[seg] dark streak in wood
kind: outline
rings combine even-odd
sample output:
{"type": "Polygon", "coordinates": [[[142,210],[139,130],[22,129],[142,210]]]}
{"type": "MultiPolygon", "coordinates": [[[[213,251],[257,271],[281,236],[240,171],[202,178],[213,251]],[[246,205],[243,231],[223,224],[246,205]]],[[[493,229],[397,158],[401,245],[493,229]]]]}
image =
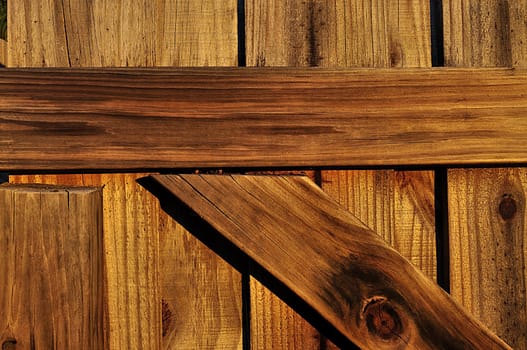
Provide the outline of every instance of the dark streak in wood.
{"type": "Polygon", "coordinates": [[[91,136],[104,135],[105,130],[87,121],[74,121],[68,122],[52,121],[20,120],[14,119],[0,118],[0,123],[2,126],[3,130],[7,130],[15,136],[17,132],[23,135],[39,135],[46,134],[51,137],[58,136],[72,136],[76,137],[83,136],[91,136]]]}
{"type": "Polygon", "coordinates": [[[308,65],[311,67],[316,67],[320,65],[320,60],[319,47],[318,49],[319,44],[317,39],[319,30],[316,23],[317,19],[316,8],[316,4],[313,0],[309,0],[308,13],[308,38],[309,48],[308,65]]]}
{"type": "Polygon", "coordinates": [[[166,300],[162,299],[162,335],[163,337],[167,335],[171,325],[173,315],[168,303],[166,300]]]}
{"type": "Polygon", "coordinates": [[[340,70],[289,68],[255,69],[213,68],[207,69],[137,69],[4,70],[0,78],[0,170],[143,169],[156,168],[350,166],[394,165],[520,163],[527,162],[527,73],[516,70],[443,70],[425,69],[403,70],[340,70]]]}

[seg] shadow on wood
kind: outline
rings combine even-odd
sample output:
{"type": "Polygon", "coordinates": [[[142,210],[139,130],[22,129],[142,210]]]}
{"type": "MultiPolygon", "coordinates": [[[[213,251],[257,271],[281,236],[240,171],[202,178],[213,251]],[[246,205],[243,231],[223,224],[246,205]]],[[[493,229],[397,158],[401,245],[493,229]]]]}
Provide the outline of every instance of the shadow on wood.
{"type": "MultiPolygon", "coordinates": [[[[207,222],[202,238],[225,251],[237,251],[241,262],[249,256],[269,274],[294,293],[351,342],[365,349],[438,349],[484,349],[495,348],[510,349],[507,345],[459,307],[448,295],[345,209],[340,206],[309,180],[299,177],[234,175],[228,176],[206,175],[158,175],[153,178],[167,190],[155,191],[165,203],[175,202],[174,195],[207,222]],[[211,238],[213,229],[218,231],[223,238],[211,238]]],[[[187,226],[188,219],[196,221],[196,216],[181,218],[187,226]]]]}
{"type": "MultiPolygon", "coordinates": [[[[314,309],[288,287],[265,269],[253,259],[225,237],[178,198],[169,193],[165,188],[151,177],[145,177],[138,180],[139,183],[159,199],[162,209],[175,220],[216,253],[243,274],[251,274],[278,296],[327,337],[343,349],[359,349],[358,347],[326,320],[314,309]]],[[[244,342],[250,342],[249,334],[250,300],[244,300],[244,342]]],[[[248,283],[244,288],[249,288],[248,283]]]]}

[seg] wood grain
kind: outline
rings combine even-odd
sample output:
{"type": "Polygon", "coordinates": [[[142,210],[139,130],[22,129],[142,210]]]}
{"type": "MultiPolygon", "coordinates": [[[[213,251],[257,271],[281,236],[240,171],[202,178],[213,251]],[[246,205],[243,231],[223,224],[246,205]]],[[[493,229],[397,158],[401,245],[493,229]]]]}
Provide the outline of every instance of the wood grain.
{"type": "Polygon", "coordinates": [[[195,237],[185,230],[167,215],[160,215],[160,263],[159,280],[162,290],[163,332],[163,349],[242,349],[242,314],[241,277],[240,273],[205,246],[195,237]]]}
{"type": "Polygon", "coordinates": [[[215,68],[186,70],[5,70],[0,78],[0,125],[1,129],[0,170],[55,169],[120,169],[190,167],[306,166],[436,164],[464,164],[505,162],[516,163],[526,162],[527,98],[527,75],[524,71],[504,70],[357,70],[255,69],[215,68]]]}
{"type": "MultiPolygon", "coordinates": [[[[526,236],[524,202],[526,172],[522,169],[463,169],[450,170],[448,174],[449,194],[449,221],[451,265],[451,294],[512,346],[516,349],[527,349],[527,301],[525,267],[526,254],[523,247],[526,236]],[[508,202],[517,211],[510,218],[504,219],[500,212],[500,203],[505,211],[508,202]]],[[[449,66],[464,67],[512,66],[518,68],[527,68],[525,34],[527,29],[525,18],[527,3],[523,1],[505,1],[488,0],[479,2],[453,1],[443,2],[445,17],[445,61],[449,66]]]]}
{"type": "Polygon", "coordinates": [[[156,66],[188,66],[192,67],[203,66],[236,66],[238,62],[237,0],[205,0],[201,1],[185,0],[161,1],[157,8],[159,21],[158,27],[163,29],[163,40],[158,42],[156,49],[156,66]]]}
{"type": "MultiPolygon", "coordinates": [[[[177,225],[171,223],[159,209],[157,202],[135,181],[146,174],[86,174],[11,176],[10,181],[66,183],[92,183],[105,186],[105,239],[107,260],[110,270],[109,310],[111,348],[166,349],[201,349],[214,348],[237,349],[241,347],[241,322],[240,277],[237,272],[177,225]]],[[[11,22],[18,25],[12,27],[11,37],[19,38],[9,48],[11,66],[100,67],[141,67],[159,65],[235,65],[237,60],[236,1],[210,0],[205,1],[171,0],[153,2],[109,0],[90,2],[67,1],[57,2],[45,0],[37,3],[30,1],[18,1],[10,6],[11,22]]]]}
{"type": "Polygon", "coordinates": [[[524,1],[509,1],[508,4],[510,37],[509,38],[511,45],[511,66],[518,68],[523,68],[527,67],[527,3],[524,1]]]}
{"type": "MultiPolygon", "coordinates": [[[[169,217],[161,212],[159,236],[160,267],[159,282],[161,287],[163,320],[163,349],[242,349],[242,287],[241,274],[169,217]]],[[[156,49],[156,64],[163,66],[237,66],[237,0],[208,0],[204,1],[180,0],[159,2],[158,7],[160,22],[158,26],[163,28],[164,33],[162,42],[158,42],[156,49]]]]}
{"type": "Polygon", "coordinates": [[[335,67],[430,67],[429,2],[405,2],[361,0],[352,2],[339,0],[306,1],[276,0],[251,0],[246,3],[247,45],[247,61],[249,66],[312,66],[335,67]]]}
{"type": "Polygon", "coordinates": [[[339,205],[308,179],[295,177],[233,175],[229,176],[205,175],[156,175],[154,179],[211,225],[216,230],[288,287],[351,341],[365,349],[435,349],[439,348],[458,349],[510,348],[469,315],[440,288],[344,208],[339,205]]]}
{"type": "Polygon", "coordinates": [[[434,200],[434,175],[432,171],[424,171],[366,170],[364,171],[323,171],[322,176],[322,188],[331,196],[374,231],[383,237],[388,243],[429,277],[435,279],[437,274],[436,269],[435,225],[434,200]]]}
{"type": "Polygon", "coordinates": [[[526,303],[526,286],[527,276],[525,263],[527,256],[525,237],[526,227],[525,196],[527,189],[527,172],[525,168],[517,169],[457,169],[449,171],[449,215],[451,238],[451,265],[452,269],[451,290],[452,296],[459,301],[476,317],[486,324],[516,349],[525,349],[527,316],[526,303]]]}
{"type": "Polygon", "coordinates": [[[26,184],[31,183],[94,186],[103,187],[104,258],[107,277],[106,302],[108,306],[108,318],[109,348],[142,348],[159,349],[161,338],[161,301],[157,277],[158,271],[158,245],[159,235],[157,214],[160,210],[156,201],[141,187],[135,183],[135,179],[145,174],[85,174],[57,175],[47,174],[45,175],[28,175],[10,176],[10,183],[26,184]]]}
{"type": "MultiPolygon", "coordinates": [[[[327,2],[275,0],[268,1],[252,0],[245,3],[245,14],[246,60],[247,66],[256,67],[269,67],[286,66],[293,67],[324,66],[327,61],[328,57],[322,57],[321,46],[326,40],[320,40],[320,34],[332,26],[337,25],[337,18],[328,18],[327,2]]],[[[251,276],[250,290],[251,294],[251,349],[298,349],[315,350],[325,346],[326,340],[317,330],[290,307],[255,278],[251,276]]]]}
{"type": "Polygon", "coordinates": [[[321,336],[317,330],[303,318],[292,308],[274,294],[255,278],[251,276],[250,282],[251,300],[251,349],[319,349],[322,341],[321,336]]]}
{"type": "MultiPolygon", "coordinates": [[[[253,0],[246,3],[246,28],[247,64],[253,66],[288,66],[303,67],[308,66],[331,67],[431,67],[429,15],[429,3],[421,1],[408,2],[380,1],[288,1],[284,0],[264,1],[253,0]]],[[[375,221],[382,222],[385,230],[375,230],[383,235],[397,236],[398,245],[408,256],[431,276],[435,276],[435,231],[433,214],[423,220],[422,211],[414,206],[427,202],[433,203],[433,181],[420,181],[431,176],[431,172],[398,172],[398,178],[403,178],[405,184],[428,185],[432,186],[405,192],[417,186],[395,187],[400,182],[371,183],[372,179],[395,178],[395,173],[389,170],[365,171],[343,171],[323,170],[321,176],[323,189],[337,198],[346,197],[351,209],[369,201],[373,188],[386,191],[369,211],[369,218],[361,217],[368,225],[375,225],[375,221]]],[[[273,330],[281,339],[286,331],[282,325],[273,330]]],[[[270,312],[288,310],[275,301],[271,306],[280,306],[270,312]]],[[[334,348],[332,344],[321,344],[314,347],[334,348]]],[[[295,339],[299,331],[291,329],[291,338],[295,339]]],[[[285,312],[285,317],[289,317],[289,312],[285,312]]],[[[312,338],[307,334],[306,339],[312,338]]]]}
{"type": "MultiPolygon", "coordinates": [[[[107,274],[107,290],[106,295],[109,341],[109,349],[134,348],[160,349],[161,345],[161,301],[157,276],[159,266],[158,247],[158,237],[156,229],[156,204],[150,200],[148,194],[135,184],[136,175],[88,175],[90,174],[11,176],[10,182],[29,183],[33,182],[76,185],[91,184],[105,187],[103,200],[105,261],[107,274]]],[[[40,2],[26,1],[9,2],[9,32],[8,61],[10,67],[67,67],[71,66],[88,67],[109,65],[114,66],[143,66],[151,62],[152,50],[143,52],[129,50],[143,48],[152,41],[143,35],[133,36],[144,28],[144,19],[135,21],[121,30],[121,1],[99,1],[95,3],[66,1],[61,2],[45,0],[40,2]],[[101,6],[103,10],[96,10],[96,6],[101,6]]],[[[124,11],[137,11],[142,5],[147,9],[149,5],[129,2],[124,11]]]]}
{"type": "Polygon", "coordinates": [[[103,270],[104,253],[102,242],[102,207],[101,190],[97,188],[1,185],[0,190],[0,252],[0,282],[2,289],[0,296],[0,342],[2,349],[66,349],[105,349],[107,342],[103,316],[104,299],[103,290],[104,281],[103,270]]]}
{"type": "MultiPolygon", "coordinates": [[[[394,171],[390,170],[362,171],[346,170],[348,171],[322,171],[322,188],[336,198],[364,222],[380,234],[402,254],[424,271],[429,277],[436,278],[435,224],[434,211],[434,186],[433,173],[429,171],[394,171]]],[[[336,46],[334,50],[324,50],[322,56],[333,57],[333,61],[324,63],[330,65],[386,68],[391,67],[431,67],[430,18],[430,2],[387,2],[357,1],[352,4],[341,2],[341,7],[335,10],[336,18],[325,22],[330,23],[340,23],[335,26],[328,25],[335,33],[326,34],[330,42],[345,42],[346,45],[336,46]],[[342,8],[346,14],[342,17],[342,8]]],[[[328,41],[323,33],[319,33],[321,42],[328,41]]]]}
{"type": "Polygon", "coordinates": [[[9,67],[41,66],[48,67],[81,67],[166,66],[237,65],[236,7],[236,1],[207,0],[198,2],[189,0],[139,1],[108,0],[92,2],[82,2],[71,0],[59,1],[45,0],[36,2],[28,0],[20,0],[9,5],[9,38],[9,67]]]}
{"type": "Polygon", "coordinates": [[[460,0],[443,1],[444,25],[445,65],[453,67],[510,67],[523,68],[527,67],[527,43],[526,39],[527,27],[526,17],[527,5],[524,1],[511,1],[489,0],[480,1],[460,0]]]}
{"type": "Polygon", "coordinates": [[[6,66],[7,64],[7,43],[5,40],[1,39],[0,40],[0,65],[2,65],[6,66]]]}
{"type": "Polygon", "coordinates": [[[239,273],[218,257],[164,213],[160,208],[157,200],[137,184],[136,180],[149,174],[126,174],[19,175],[10,177],[10,183],[35,183],[95,186],[103,187],[104,228],[105,238],[105,257],[108,273],[108,294],[111,348],[188,349],[241,349],[241,283],[239,273]]]}

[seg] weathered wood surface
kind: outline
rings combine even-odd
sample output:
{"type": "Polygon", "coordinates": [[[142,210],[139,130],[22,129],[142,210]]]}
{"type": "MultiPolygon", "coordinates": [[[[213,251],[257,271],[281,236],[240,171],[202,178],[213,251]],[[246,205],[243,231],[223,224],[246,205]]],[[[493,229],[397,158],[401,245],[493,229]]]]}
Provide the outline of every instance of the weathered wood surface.
{"type": "Polygon", "coordinates": [[[430,65],[429,2],[412,2],[332,1],[328,0],[299,2],[283,0],[254,0],[247,3],[247,61],[249,66],[312,66],[335,67],[425,67],[430,65]]]}
{"type": "MultiPolygon", "coordinates": [[[[265,0],[246,1],[245,7],[246,63],[248,67],[268,67],[287,66],[292,67],[325,66],[329,58],[321,49],[321,44],[329,43],[326,29],[338,28],[341,17],[337,16],[333,8],[341,5],[339,0],[331,4],[321,0],[316,3],[311,1],[265,0]]],[[[250,329],[251,341],[251,349],[257,350],[274,349],[295,349],[316,350],[333,346],[319,331],[303,318],[293,309],[251,275],[250,289],[251,293],[251,325],[250,329]]],[[[314,181],[320,178],[320,171],[316,170],[310,177],[314,181]]]]}
{"type": "Polygon", "coordinates": [[[102,205],[101,190],[97,188],[53,187],[21,185],[1,185],[0,190],[0,343],[1,349],[104,349],[107,343],[104,327],[103,310],[105,304],[103,287],[104,283],[103,268],[104,254],[102,242],[102,205]]]}
{"type": "MultiPolygon", "coordinates": [[[[104,186],[104,223],[105,257],[108,270],[108,282],[109,348],[116,349],[240,349],[242,333],[241,320],[241,289],[240,274],[159,210],[158,202],[135,181],[146,174],[95,174],[85,173],[66,175],[25,175],[10,176],[10,182],[37,182],[104,186]]],[[[9,67],[145,67],[157,65],[182,66],[217,65],[237,65],[236,0],[170,0],[153,2],[108,0],[92,2],[42,0],[37,2],[28,0],[10,2],[10,24],[9,67]]]]}
{"type": "Polygon", "coordinates": [[[190,0],[138,1],[108,0],[92,2],[42,0],[38,1],[18,0],[9,3],[9,67],[56,67],[183,66],[217,65],[226,66],[237,65],[236,0],[207,0],[198,2],[190,0]]]}
{"type": "MultiPolygon", "coordinates": [[[[159,216],[159,252],[160,256],[158,281],[161,289],[163,320],[162,349],[212,349],[224,349],[241,350],[243,346],[242,333],[242,282],[241,273],[218,256],[168,216],[161,212],[159,216]]],[[[156,66],[237,66],[237,0],[231,0],[179,0],[177,1],[162,1],[164,8],[160,8],[166,33],[163,42],[163,46],[156,49],[156,66]]]]}
{"type": "Polygon", "coordinates": [[[340,171],[322,172],[322,189],[331,196],[374,231],[431,279],[436,279],[436,253],[434,199],[434,171],[424,171],[369,170],[365,171],[340,171]]]}
{"type": "MultiPolygon", "coordinates": [[[[427,67],[431,66],[429,15],[429,3],[425,1],[402,2],[338,1],[313,1],[261,0],[246,2],[246,28],[247,66],[274,67],[278,66],[342,68],[347,67],[427,67]]],[[[436,276],[433,172],[428,171],[358,170],[321,170],[316,177],[325,191],[338,200],[377,232],[384,237],[415,264],[432,277],[436,276]]],[[[292,348],[313,349],[333,349],[334,345],[319,336],[316,330],[307,325],[289,308],[267,291],[257,280],[251,286],[254,293],[251,306],[253,324],[251,331],[253,349],[288,349],[292,348]]]]}
{"type": "Polygon", "coordinates": [[[157,175],[153,178],[169,192],[187,205],[215,229],[287,286],[351,341],[365,349],[393,348],[424,349],[446,348],[451,349],[510,349],[507,345],[471,317],[442,290],[344,208],[340,206],[307,178],[269,176],[157,175]]]}
{"type": "Polygon", "coordinates": [[[527,161],[527,76],[525,72],[505,69],[483,70],[356,70],[256,69],[215,68],[184,70],[5,70],[0,78],[1,170],[56,169],[118,169],[211,166],[301,166],[405,164],[462,164],[502,162],[516,163],[527,161]]]}
{"type": "Polygon", "coordinates": [[[449,171],[449,193],[450,251],[452,272],[451,283],[451,292],[453,297],[461,302],[473,315],[486,324],[516,349],[525,349],[527,332],[526,285],[527,278],[526,259],[527,255],[525,233],[527,229],[526,213],[525,209],[527,186],[527,168],[515,169],[455,169],[449,171]]]}
{"type": "MultiPolygon", "coordinates": [[[[451,285],[452,296],[464,305],[480,320],[487,325],[515,349],[527,350],[527,294],[526,289],[527,277],[525,268],[527,232],[525,206],[525,196],[527,176],[525,169],[501,169],[453,169],[448,172],[451,285]]],[[[445,29],[445,63],[450,66],[461,67],[488,67],[503,66],[519,68],[527,68],[527,26],[526,21],[527,1],[501,1],[497,0],[467,1],[450,0],[443,2],[445,29]]]]}
{"type": "Polygon", "coordinates": [[[159,349],[161,342],[161,301],[157,274],[159,269],[158,262],[159,257],[158,249],[159,233],[162,228],[158,226],[159,206],[144,189],[134,181],[145,174],[82,174],[60,175],[45,174],[47,175],[26,175],[10,176],[9,182],[21,184],[36,183],[49,185],[56,184],[68,186],[95,186],[103,188],[103,221],[104,259],[107,288],[104,302],[107,307],[108,333],[109,341],[108,348],[142,348],[159,349]]]}
{"type": "Polygon", "coordinates": [[[483,0],[479,1],[465,0],[445,0],[443,4],[445,65],[451,67],[527,67],[527,43],[526,39],[527,31],[527,25],[526,21],[527,5],[524,1],[483,0]]]}
{"type": "Polygon", "coordinates": [[[5,40],[1,39],[0,40],[0,64],[6,66],[7,64],[7,43],[5,40]]]}

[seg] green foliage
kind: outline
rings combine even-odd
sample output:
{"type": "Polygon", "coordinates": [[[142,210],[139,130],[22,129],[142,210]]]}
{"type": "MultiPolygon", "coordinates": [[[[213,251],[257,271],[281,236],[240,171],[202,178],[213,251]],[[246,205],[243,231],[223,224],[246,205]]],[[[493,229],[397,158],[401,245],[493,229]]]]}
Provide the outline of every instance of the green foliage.
{"type": "Polygon", "coordinates": [[[6,40],[7,38],[7,0],[0,0],[0,38],[6,40]]]}

